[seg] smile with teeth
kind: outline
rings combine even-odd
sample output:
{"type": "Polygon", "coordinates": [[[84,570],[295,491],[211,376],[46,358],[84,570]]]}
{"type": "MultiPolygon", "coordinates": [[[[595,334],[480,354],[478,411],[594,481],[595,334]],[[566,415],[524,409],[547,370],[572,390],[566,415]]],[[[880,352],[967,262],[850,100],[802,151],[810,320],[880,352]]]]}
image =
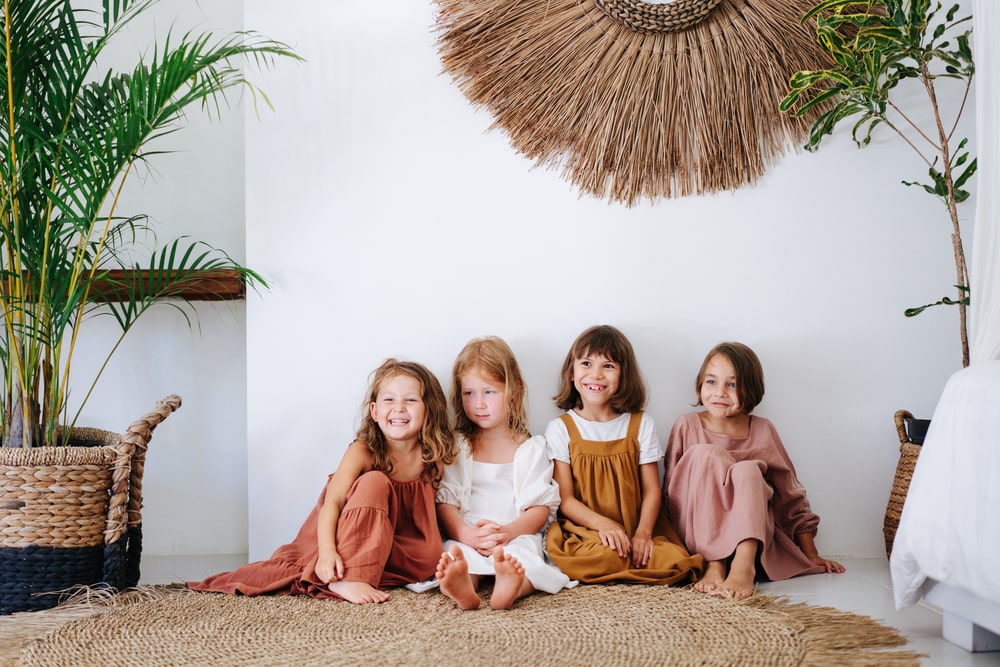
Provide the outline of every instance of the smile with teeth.
{"type": "Polygon", "coordinates": [[[590,391],[599,392],[606,390],[606,385],[593,384],[589,383],[584,383],[584,387],[590,391]]]}
{"type": "Polygon", "coordinates": [[[395,418],[393,419],[389,419],[389,425],[406,425],[409,423],[409,419],[399,418],[395,418]]]}

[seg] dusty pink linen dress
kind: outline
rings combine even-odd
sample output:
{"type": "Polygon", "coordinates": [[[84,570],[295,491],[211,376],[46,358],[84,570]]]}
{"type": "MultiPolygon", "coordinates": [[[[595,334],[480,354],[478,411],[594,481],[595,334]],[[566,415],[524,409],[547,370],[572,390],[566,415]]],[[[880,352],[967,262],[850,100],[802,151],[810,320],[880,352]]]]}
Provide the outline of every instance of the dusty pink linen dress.
{"type": "MultiPolygon", "coordinates": [[[[402,482],[393,480],[381,472],[373,471],[361,475],[351,488],[337,525],[337,547],[345,566],[345,580],[365,582],[379,589],[386,589],[429,579],[433,576],[443,548],[435,511],[435,489],[423,478],[402,482]]],[[[318,598],[340,599],[322,583],[315,572],[318,555],[317,524],[326,493],[325,487],[317,503],[292,543],[279,547],[269,559],[248,564],[233,571],[214,575],[200,582],[189,582],[188,587],[194,590],[249,595],[272,594],[303,594],[318,598]]]]}
{"type": "Polygon", "coordinates": [[[811,510],[804,488],[798,480],[792,463],[772,423],[766,418],[751,416],[749,434],[742,439],[706,431],[696,411],[679,417],[670,433],[665,460],[664,500],[673,524],[691,552],[702,554],[708,561],[722,560],[732,555],[738,543],[749,538],[758,539],[763,546],[758,557],[766,578],[777,581],[803,574],[825,572],[824,567],[813,565],[793,540],[799,532],[815,533],[820,519],[811,510]]]}

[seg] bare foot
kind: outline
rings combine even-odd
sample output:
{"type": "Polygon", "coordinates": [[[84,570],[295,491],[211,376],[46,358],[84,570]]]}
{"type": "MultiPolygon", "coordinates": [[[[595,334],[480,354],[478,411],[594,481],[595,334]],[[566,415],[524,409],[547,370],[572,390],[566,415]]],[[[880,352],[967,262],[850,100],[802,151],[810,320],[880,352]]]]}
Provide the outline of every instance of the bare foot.
{"type": "Polygon", "coordinates": [[[754,593],[755,567],[756,553],[760,543],[753,539],[747,539],[739,543],[736,548],[730,565],[728,575],[723,583],[717,587],[717,593],[712,593],[741,600],[749,597],[754,593]]]}
{"type": "Polygon", "coordinates": [[[754,591],[755,569],[754,565],[746,566],[742,566],[734,562],[727,578],[716,590],[725,596],[740,599],[744,599],[750,597],[754,591]]]}
{"type": "Polygon", "coordinates": [[[440,583],[440,590],[455,602],[461,610],[470,610],[479,608],[481,601],[468,571],[468,565],[460,548],[456,545],[452,545],[448,552],[443,553],[436,570],[436,576],[440,583]]]}
{"type": "Polygon", "coordinates": [[[713,593],[722,585],[726,578],[726,571],[724,561],[709,561],[704,574],[693,586],[694,590],[703,593],[713,593]]]}
{"type": "Polygon", "coordinates": [[[339,580],[328,583],[328,589],[343,598],[343,599],[355,604],[374,603],[381,603],[389,600],[391,597],[389,593],[377,589],[365,582],[339,580]]]}
{"type": "Polygon", "coordinates": [[[490,607],[496,610],[509,609],[515,601],[531,592],[535,589],[526,578],[523,565],[516,558],[505,553],[502,547],[497,547],[493,553],[495,573],[496,573],[494,589],[490,599],[490,607]]]}

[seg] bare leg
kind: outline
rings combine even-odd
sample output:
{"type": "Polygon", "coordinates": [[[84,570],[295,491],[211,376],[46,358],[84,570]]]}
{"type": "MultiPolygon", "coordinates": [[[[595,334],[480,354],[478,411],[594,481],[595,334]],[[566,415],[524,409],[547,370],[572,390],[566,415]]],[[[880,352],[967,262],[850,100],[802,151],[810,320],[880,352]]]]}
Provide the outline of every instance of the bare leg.
{"type": "Polygon", "coordinates": [[[328,589],[348,601],[355,604],[374,603],[379,603],[387,601],[391,598],[389,593],[376,589],[366,582],[339,580],[328,583],[328,589]]]}
{"type": "Polygon", "coordinates": [[[710,593],[714,592],[722,585],[726,578],[726,569],[724,561],[718,560],[714,561],[709,561],[704,574],[693,586],[694,590],[703,593],[710,593]]]}
{"type": "Polygon", "coordinates": [[[738,544],[734,553],[727,578],[718,588],[720,593],[740,599],[746,598],[752,595],[754,590],[754,583],[756,571],[755,566],[756,554],[760,543],[753,539],[747,539],[738,544]]]}
{"type": "Polygon", "coordinates": [[[477,592],[478,576],[474,582],[472,577],[468,572],[468,565],[460,548],[456,545],[452,545],[448,552],[443,553],[436,570],[436,576],[440,583],[441,591],[455,602],[461,610],[470,610],[479,608],[481,601],[477,592]]]}
{"type": "Polygon", "coordinates": [[[493,551],[494,564],[496,575],[494,589],[490,599],[490,606],[494,609],[509,609],[517,599],[524,597],[534,591],[534,587],[526,577],[523,565],[514,557],[506,554],[500,546],[493,551]]]}

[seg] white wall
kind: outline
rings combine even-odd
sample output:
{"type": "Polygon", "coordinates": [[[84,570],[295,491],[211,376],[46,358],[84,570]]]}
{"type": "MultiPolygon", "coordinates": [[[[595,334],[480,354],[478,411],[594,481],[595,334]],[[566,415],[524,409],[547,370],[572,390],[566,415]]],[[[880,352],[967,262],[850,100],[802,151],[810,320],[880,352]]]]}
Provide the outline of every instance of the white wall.
{"type": "MultiPolygon", "coordinates": [[[[530,385],[531,428],[539,432],[556,412],[551,402],[558,367],[572,339],[586,326],[607,321],[631,337],[651,388],[650,410],[664,439],[671,423],[693,401],[692,378],[706,350],[721,339],[741,339],[756,348],[765,365],[769,392],[758,412],[775,420],[821,517],[820,549],[831,555],[880,555],[881,522],[897,454],[892,414],[898,407],[929,416],[946,378],[960,366],[955,312],[931,312],[909,322],[901,310],[937,298],[954,282],[946,215],[930,197],[898,184],[925,172],[900,143],[879,132],[874,145],[859,152],[842,131],[816,154],[790,154],[753,189],[628,208],[580,197],[557,173],[532,168],[440,72],[432,30],[431,2],[337,3],[303,0],[293,8],[259,0],[172,0],[157,7],[156,30],[206,28],[222,34],[245,27],[291,43],[309,62],[284,64],[256,76],[277,107],[256,117],[246,106],[212,123],[193,113],[187,128],[167,140],[175,154],[158,158],[154,179],[132,185],[137,208],[154,214],[162,240],[189,233],[244,257],[244,217],[247,262],[275,283],[272,292],[244,303],[199,306],[201,333],[190,333],[180,316],[165,310],[143,323],[109,367],[81,422],[119,431],[169,392],[182,394],[185,405],[155,432],[145,476],[145,549],[148,554],[242,553],[259,559],[292,537],[352,437],[368,373],[389,355],[423,361],[446,382],[453,357],[469,338],[488,333],[503,335],[517,352],[530,385]]],[[[94,360],[113,328],[96,321],[81,348],[94,360]]],[[[973,133],[972,114],[968,112],[961,131],[973,133]]],[[[78,376],[94,362],[80,356],[78,376]]]]}
{"type": "MultiPolygon", "coordinates": [[[[469,338],[485,334],[503,335],[517,353],[529,382],[531,426],[537,433],[557,413],[551,401],[559,365],[574,337],[589,324],[612,323],[632,339],[652,392],[649,406],[664,440],[675,417],[691,408],[694,375],[707,349],[724,338],[743,341],[756,348],[765,366],[768,392],[758,412],[774,420],[822,519],[818,541],[822,553],[843,556],[882,555],[881,523],[899,449],[891,417],[898,407],[929,416],[946,378],[961,366],[955,310],[940,310],[906,321],[902,309],[950,294],[954,278],[946,211],[927,195],[899,184],[926,172],[902,144],[881,131],[872,146],[859,151],[842,131],[816,154],[790,154],[754,188],[713,196],[664,201],[631,209],[580,196],[554,172],[536,169],[513,151],[485,113],[472,108],[442,70],[435,51],[431,2],[336,3],[306,0],[289,9],[263,0],[246,0],[246,25],[291,43],[309,62],[279,68],[260,79],[278,109],[273,116],[247,123],[247,250],[249,263],[274,280],[274,292],[248,304],[249,555],[261,559],[292,537],[352,438],[369,372],[386,357],[396,355],[424,362],[447,384],[452,358],[469,338]]],[[[970,107],[961,131],[974,131],[970,107]]]]}
{"type": "MultiPolygon", "coordinates": [[[[159,399],[172,392],[182,396],[183,406],[156,430],[148,451],[144,479],[144,553],[154,554],[240,553],[246,551],[246,372],[245,303],[198,304],[199,317],[192,332],[179,314],[168,308],[149,312],[124,342],[105,373],[78,423],[120,432],[151,409],[159,399]]],[[[194,108],[182,130],[168,137],[158,146],[174,153],[153,158],[154,174],[133,179],[120,211],[151,213],[161,244],[185,234],[225,249],[236,259],[244,260],[244,111],[238,107],[211,121],[194,108]]],[[[222,35],[242,28],[243,0],[171,0],[160,4],[114,44],[114,66],[132,68],[140,52],[149,51],[153,32],[163,37],[171,28],[176,36],[189,29],[206,30],[222,35]]],[[[75,361],[74,399],[79,400],[85,392],[84,380],[89,380],[113,342],[116,328],[108,318],[99,318],[85,325],[75,361]]]]}

